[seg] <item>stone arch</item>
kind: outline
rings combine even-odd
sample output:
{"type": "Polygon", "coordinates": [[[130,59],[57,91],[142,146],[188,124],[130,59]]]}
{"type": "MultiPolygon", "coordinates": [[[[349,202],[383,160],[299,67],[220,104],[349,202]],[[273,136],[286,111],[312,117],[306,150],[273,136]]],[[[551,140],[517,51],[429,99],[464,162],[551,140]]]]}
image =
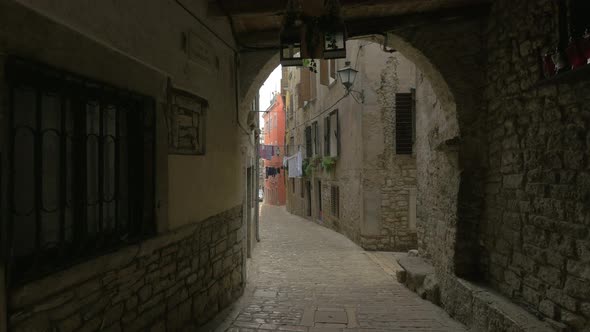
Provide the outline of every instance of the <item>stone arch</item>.
{"type": "MultiPolygon", "coordinates": [[[[397,50],[416,65],[430,82],[443,110],[443,117],[427,132],[422,141],[432,153],[424,160],[429,167],[422,170],[427,181],[423,185],[430,190],[422,206],[431,206],[418,216],[422,228],[419,232],[419,243],[424,253],[431,258],[439,273],[453,274],[470,279],[476,279],[480,276],[479,249],[480,217],[483,199],[483,163],[485,159],[482,102],[484,76],[483,39],[484,23],[476,18],[438,22],[428,25],[397,30],[393,33],[387,33],[386,46],[397,50]]],[[[278,51],[261,51],[242,54],[240,65],[240,99],[243,106],[250,102],[265,79],[279,63],[278,51]]]]}
{"type": "Polygon", "coordinates": [[[239,80],[240,102],[240,110],[248,109],[247,105],[255,98],[256,94],[264,82],[272,72],[279,64],[279,59],[280,61],[278,50],[274,51],[270,50],[271,51],[265,51],[244,53],[240,55],[240,76],[239,80]]]}
{"type": "Polygon", "coordinates": [[[484,22],[475,18],[441,22],[430,25],[398,30],[387,34],[386,45],[400,52],[420,69],[429,81],[440,103],[440,109],[443,113],[424,135],[422,142],[428,151],[422,162],[424,169],[418,169],[418,178],[422,182],[423,192],[417,194],[424,199],[418,211],[419,243],[426,255],[431,257],[438,273],[452,274],[469,279],[481,279],[482,269],[479,239],[481,229],[480,218],[483,202],[483,176],[485,156],[484,116],[482,100],[485,80],[483,49],[484,22]]]}

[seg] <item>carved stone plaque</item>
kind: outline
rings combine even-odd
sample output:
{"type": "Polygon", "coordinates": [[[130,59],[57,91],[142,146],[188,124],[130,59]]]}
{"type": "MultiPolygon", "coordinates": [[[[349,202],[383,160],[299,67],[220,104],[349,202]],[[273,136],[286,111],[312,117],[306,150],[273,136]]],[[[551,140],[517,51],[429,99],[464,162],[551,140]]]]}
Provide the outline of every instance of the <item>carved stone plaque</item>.
{"type": "Polygon", "coordinates": [[[171,89],[171,101],[169,117],[169,153],[173,154],[196,155],[201,155],[205,154],[206,113],[208,106],[207,101],[202,98],[184,91],[176,89],[171,89]]]}

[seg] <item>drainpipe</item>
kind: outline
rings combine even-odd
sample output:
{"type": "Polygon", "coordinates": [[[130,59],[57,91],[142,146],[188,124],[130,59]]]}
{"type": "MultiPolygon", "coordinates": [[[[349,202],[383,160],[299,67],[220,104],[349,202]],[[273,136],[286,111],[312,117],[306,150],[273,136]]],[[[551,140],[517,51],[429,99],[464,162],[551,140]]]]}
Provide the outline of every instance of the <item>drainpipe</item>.
{"type": "Polygon", "coordinates": [[[5,210],[1,208],[4,206],[3,195],[2,195],[5,191],[3,185],[2,177],[4,169],[2,167],[2,155],[0,152],[0,242],[4,244],[0,244],[0,332],[7,332],[8,330],[8,288],[7,264],[8,260],[8,246],[6,245],[8,237],[6,235],[6,228],[3,221],[5,220],[4,215],[5,210]]]}
{"type": "MultiPolygon", "coordinates": [[[[255,168],[254,166],[255,174],[255,189],[256,187],[255,193],[256,197],[255,210],[255,214],[254,218],[255,224],[256,242],[260,242],[259,223],[259,203],[260,205],[259,198],[259,173],[260,175],[259,168],[259,160],[258,153],[260,144],[258,135],[254,135],[255,143],[255,154],[254,152],[255,160],[255,168]]],[[[257,119],[257,132],[259,132],[259,122],[257,119]]],[[[258,101],[255,103],[258,104],[258,101]]]]}

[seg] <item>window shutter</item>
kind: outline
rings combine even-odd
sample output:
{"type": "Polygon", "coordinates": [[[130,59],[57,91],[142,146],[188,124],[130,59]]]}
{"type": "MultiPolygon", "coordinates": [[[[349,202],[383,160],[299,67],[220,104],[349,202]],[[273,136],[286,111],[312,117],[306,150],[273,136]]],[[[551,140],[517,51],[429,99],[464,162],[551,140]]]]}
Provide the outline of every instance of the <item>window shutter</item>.
{"type": "Polygon", "coordinates": [[[339,157],[341,150],[341,141],[340,128],[339,117],[339,113],[337,110],[335,114],[336,120],[336,126],[335,131],[336,131],[335,135],[337,140],[337,154],[339,157]]]}
{"type": "Polygon", "coordinates": [[[324,155],[329,157],[330,153],[330,117],[328,116],[324,118],[324,155]]]}
{"type": "Polygon", "coordinates": [[[306,150],[306,156],[308,157],[312,157],[312,136],[311,138],[312,128],[309,126],[308,125],[305,129],[306,150]]]}
{"type": "Polygon", "coordinates": [[[332,186],[331,189],[331,208],[332,216],[336,218],[340,217],[339,216],[339,187],[337,186],[332,186]]]}
{"type": "Polygon", "coordinates": [[[405,155],[411,155],[413,150],[413,123],[412,118],[413,102],[412,93],[397,93],[395,99],[395,111],[396,131],[395,135],[396,139],[396,154],[405,155]]]}
{"type": "Polygon", "coordinates": [[[317,88],[317,74],[315,73],[310,73],[310,99],[308,100],[313,100],[316,98],[317,88]]]}
{"type": "Polygon", "coordinates": [[[329,61],[327,60],[322,59],[320,62],[320,84],[326,86],[330,85],[329,84],[329,61]]]}
{"type": "Polygon", "coordinates": [[[330,73],[330,77],[336,80],[336,64],[335,59],[330,59],[329,61],[330,73]]]}
{"type": "Polygon", "coordinates": [[[310,95],[310,79],[311,73],[309,69],[305,68],[301,68],[300,71],[301,75],[300,90],[300,100],[302,101],[299,106],[303,107],[305,101],[307,101],[311,100],[310,95]]]}
{"type": "Polygon", "coordinates": [[[296,110],[302,107],[303,107],[303,102],[304,102],[302,90],[302,85],[303,84],[299,83],[296,85],[297,93],[297,108],[293,108],[296,110]]]}

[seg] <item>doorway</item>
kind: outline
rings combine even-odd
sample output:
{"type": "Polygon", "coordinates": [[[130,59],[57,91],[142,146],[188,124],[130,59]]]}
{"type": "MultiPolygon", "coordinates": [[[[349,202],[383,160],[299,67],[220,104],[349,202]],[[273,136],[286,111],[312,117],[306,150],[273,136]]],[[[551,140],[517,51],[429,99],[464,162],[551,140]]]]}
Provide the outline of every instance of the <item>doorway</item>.
{"type": "Polygon", "coordinates": [[[317,196],[318,214],[318,219],[321,220],[323,215],[322,212],[322,185],[321,181],[318,180],[317,185],[317,191],[318,195],[317,196]]]}
{"type": "Polygon", "coordinates": [[[311,189],[311,183],[310,181],[306,181],[306,190],[307,204],[306,209],[307,207],[307,213],[306,215],[310,217],[312,216],[312,208],[311,189]]]}

